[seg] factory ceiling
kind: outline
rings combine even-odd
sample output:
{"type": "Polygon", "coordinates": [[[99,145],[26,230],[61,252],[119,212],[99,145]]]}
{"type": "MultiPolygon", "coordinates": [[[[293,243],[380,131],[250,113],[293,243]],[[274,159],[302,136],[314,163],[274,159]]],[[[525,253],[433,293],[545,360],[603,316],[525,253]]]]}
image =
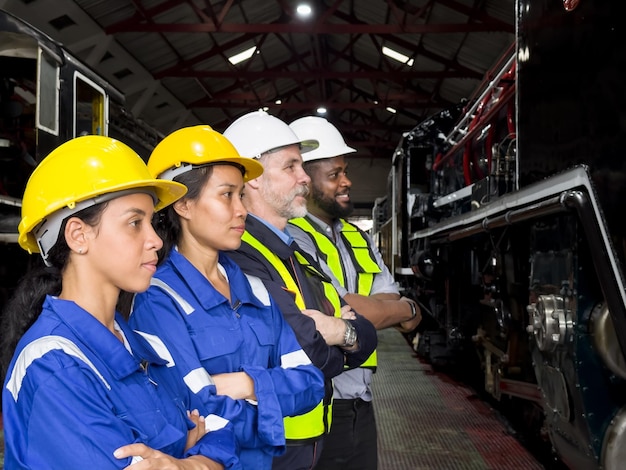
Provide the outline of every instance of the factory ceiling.
{"type": "Polygon", "coordinates": [[[317,114],[319,108],[326,108],[326,117],[340,129],[349,145],[356,148],[358,182],[354,184],[361,205],[367,206],[384,193],[391,158],[401,136],[429,116],[466,98],[471,99],[491,68],[514,43],[515,0],[262,0],[54,0],[0,0],[0,7],[29,22],[68,48],[126,95],[127,110],[164,134],[182,126],[205,123],[222,132],[238,116],[261,107],[288,122],[305,115],[317,114]],[[298,12],[300,2],[309,5],[311,14],[302,17],[298,12]],[[250,57],[233,65],[233,55],[246,52],[250,57]]]}

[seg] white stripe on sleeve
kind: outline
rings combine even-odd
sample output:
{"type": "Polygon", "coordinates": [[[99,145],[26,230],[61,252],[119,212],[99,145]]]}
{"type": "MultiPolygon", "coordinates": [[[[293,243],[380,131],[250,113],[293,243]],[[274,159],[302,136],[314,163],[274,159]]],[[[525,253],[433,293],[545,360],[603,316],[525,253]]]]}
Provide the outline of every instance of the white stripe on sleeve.
{"type": "Polygon", "coordinates": [[[192,392],[196,394],[205,387],[212,385],[215,385],[214,381],[204,368],[198,368],[191,371],[184,377],[184,381],[187,386],[192,392]]]}
{"type": "Polygon", "coordinates": [[[224,428],[228,424],[228,420],[224,418],[214,414],[210,414],[205,417],[205,428],[207,432],[214,431],[224,428]]]}
{"type": "Polygon", "coordinates": [[[310,358],[307,355],[302,349],[283,355],[281,357],[281,366],[283,369],[292,368],[302,365],[307,365],[311,364],[310,358]]]}

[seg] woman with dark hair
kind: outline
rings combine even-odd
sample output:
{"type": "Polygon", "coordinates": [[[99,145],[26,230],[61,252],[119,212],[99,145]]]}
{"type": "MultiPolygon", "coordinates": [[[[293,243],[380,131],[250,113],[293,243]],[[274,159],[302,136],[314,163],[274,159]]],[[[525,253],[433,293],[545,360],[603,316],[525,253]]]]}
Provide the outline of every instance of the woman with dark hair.
{"type": "Polygon", "coordinates": [[[183,375],[185,383],[201,403],[221,397],[232,411],[225,415],[234,425],[240,449],[240,459],[244,468],[258,470],[271,468],[273,456],[281,454],[285,448],[283,418],[304,413],[318,406],[324,395],[323,376],[300,347],[294,333],[260,280],[244,274],[222,251],[239,248],[245,228],[246,211],[242,203],[244,182],[259,176],[264,168],[255,160],[241,156],[224,136],[205,125],[180,129],[169,135],[155,148],[147,164],[153,177],[181,182],[189,189],[186,195],[160,214],[156,228],[164,240],[163,261],[146,292],[136,295],[129,322],[134,329],[159,337],[172,354],[169,371],[173,380],[183,375]]]}
{"type": "Polygon", "coordinates": [[[211,469],[239,467],[231,425],[219,416],[204,417],[209,407],[193,409],[186,388],[176,388],[174,382],[158,386],[153,377],[166,366],[148,341],[131,330],[115,308],[120,291],[139,292],[147,288],[156,269],[158,251],[163,244],[151,225],[152,214],[183,196],[186,190],[181,184],[153,179],[141,158],[123,143],[103,136],[83,136],[65,143],[46,157],[31,175],[24,193],[18,243],[31,253],[40,253],[47,267],[27,274],[6,308],[3,333],[3,356],[13,353],[9,366],[2,369],[6,374],[2,396],[5,443],[5,468],[20,469],[141,468],[211,469]]]}

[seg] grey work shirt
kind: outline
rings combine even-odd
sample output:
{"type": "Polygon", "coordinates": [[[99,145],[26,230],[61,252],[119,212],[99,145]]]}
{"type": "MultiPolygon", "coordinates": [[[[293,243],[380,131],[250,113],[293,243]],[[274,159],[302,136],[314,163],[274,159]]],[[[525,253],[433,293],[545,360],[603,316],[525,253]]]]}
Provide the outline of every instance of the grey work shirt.
{"type": "MultiPolygon", "coordinates": [[[[311,214],[307,214],[317,226],[322,228],[329,237],[334,240],[340,254],[343,268],[348,283],[345,289],[336,278],[328,266],[317,253],[317,248],[308,234],[298,227],[290,224],[287,229],[300,248],[318,261],[325,274],[329,277],[342,298],[346,293],[357,293],[357,270],[353,263],[349,249],[345,244],[342,237],[338,235],[342,228],[342,222],[338,220],[331,226],[311,214]]],[[[366,401],[371,401],[372,397],[371,385],[373,370],[366,368],[356,368],[342,373],[333,379],[334,389],[333,398],[338,399],[349,399],[360,398],[366,401]]],[[[388,293],[399,294],[398,288],[393,277],[384,263],[380,253],[373,243],[370,237],[366,234],[368,243],[382,272],[375,275],[370,294],[388,293]]]]}

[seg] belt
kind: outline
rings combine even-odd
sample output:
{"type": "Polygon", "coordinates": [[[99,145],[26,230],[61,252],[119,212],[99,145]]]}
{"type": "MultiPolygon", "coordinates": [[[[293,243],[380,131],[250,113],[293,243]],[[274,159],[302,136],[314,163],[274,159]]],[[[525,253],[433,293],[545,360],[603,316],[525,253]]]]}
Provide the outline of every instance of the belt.
{"type": "Polygon", "coordinates": [[[347,409],[347,408],[356,410],[365,407],[371,406],[371,401],[367,401],[360,398],[356,398],[354,399],[333,399],[333,407],[347,409]]]}

